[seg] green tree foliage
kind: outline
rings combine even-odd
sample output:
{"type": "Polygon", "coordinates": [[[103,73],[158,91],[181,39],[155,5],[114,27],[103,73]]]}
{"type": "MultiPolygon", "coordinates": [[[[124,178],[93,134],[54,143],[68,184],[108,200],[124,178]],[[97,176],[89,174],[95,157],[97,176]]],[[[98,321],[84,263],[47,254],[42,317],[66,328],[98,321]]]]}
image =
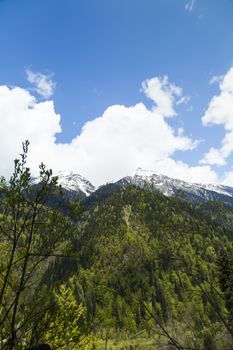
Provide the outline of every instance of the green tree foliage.
{"type": "Polygon", "coordinates": [[[232,251],[233,226],[224,227],[220,221],[221,213],[232,222],[232,212],[224,207],[213,206],[212,210],[206,212],[206,204],[201,204],[196,207],[178,198],[168,198],[158,193],[134,188],[128,188],[117,193],[83,213],[82,220],[77,224],[79,233],[73,244],[79,251],[79,264],[73,266],[70,271],[75,274],[76,286],[79,300],[87,307],[87,317],[93,330],[98,334],[113,336],[117,334],[131,334],[135,332],[145,330],[150,334],[156,332],[164,337],[162,343],[171,344],[166,332],[183,348],[210,349],[222,349],[232,343],[231,335],[227,327],[225,301],[221,294],[218,278],[217,260],[220,253],[232,251]]]}
{"type": "MultiPolygon", "coordinates": [[[[114,348],[114,341],[119,338],[127,338],[127,346],[120,349],[131,349],[138,345],[132,340],[138,333],[152,339],[154,348],[167,349],[228,350],[233,346],[232,321],[232,291],[233,211],[217,202],[187,203],[180,195],[175,198],[168,198],[153,190],[153,184],[142,189],[133,187],[121,190],[115,188],[113,192],[102,190],[91,199],[83,203],[81,216],[79,206],[73,204],[71,213],[64,209],[63,200],[51,171],[46,170],[43,163],[40,168],[40,183],[33,187],[30,182],[31,176],[26,161],[28,142],[20,159],[15,161],[15,169],[9,184],[2,179],[0,197],[0,349],[16,349],[27,348],[46,341],[54,348],[92,349],[96,344],[96,338],[103,338],[103,349],[114,348]]],[[[146,349],[146,341],[141,348],[146,349]]]]}
{"type": "Polygon", "coordinates": [[[228,314],[227,316],[228,320],[228,326],[233,338],[233,256],[231,255],[232,256],[225,254],[221,254],[221,255],[218,260],[219,276],[221,291],[222,291],[226,306],[228,314]]]}
{"type": "Polygon", "coordinates": [[[70,286],[64,285],[64,284],[60,286],[58,291],[54,292],[54,296],[55,306],[51,317],[51,312],[47,312],[44,319],[49,319],[48,329],[44,336],[44,341],[49,343],[53,349],[67,349],[67,347],[74,349],[78,349],[87,350],[94,348],[95,341],[94,337],[90,335],[86,335],[87,331],[84,317],[85,315],[85,310],[82,304],[78,304],[76,299],[74,293],[72,286],[72,279],[70,279],[70,286]]]}
{"type": "MultiPolygon", "coordinates": [[[[54,294],[53,285],[46,285],[43,281],[43,277],[47,269],[57,257],[70,256],[70,244],[68,239],[72,234],[73,222],[54,207],[48,206],[47,203],[58,193],[57,178],[52,176],[52,170],[46,170],[44,165],[40,164],[40,180],[38,185],[32,187],[30,171],[26,166],[28,148],[29,142],[24,142],[23,147],[23,152],[20,159],[15,161],[14,172],[8,184],[3,178],[1,182],[0,215],[0,254],[1,258],[0,265],[0,349],[6,349],[25,348],[37,345],[44,338],[51,326],[55,315],[56,322],[54,329],[58,326],[58,315],[62,315],[61,325],[69,325],[66,341],[69,336],[73,339],[74,326],[76,332],[77,325],[68,313],[66,318],[60,307],[60,302],[66,292],[62,286],[60,290],[61,294],[54,294]]],[[[72,311],[73,301],[69,293],[66,302],[66,307],[72,311]]],[[[78,315],[83,312],[82,306],[77,307],[78,315]]]]}

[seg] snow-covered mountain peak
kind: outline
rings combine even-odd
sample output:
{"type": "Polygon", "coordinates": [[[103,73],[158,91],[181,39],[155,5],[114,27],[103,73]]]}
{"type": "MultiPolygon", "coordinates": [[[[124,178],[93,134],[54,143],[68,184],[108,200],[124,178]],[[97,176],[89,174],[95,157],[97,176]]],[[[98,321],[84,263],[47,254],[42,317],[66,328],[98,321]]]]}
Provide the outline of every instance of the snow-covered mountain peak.
{"type": "Polygon", "coordinates": [[[136,179],[140,180],[139,179],[153,182],[153,184],[158,185],[159,183],[163,184],[167,183],[181,186],[191,186],[194,184],[186,182],[180,179],[175,178],[164,175],[156,172],[152,170],[147,170],[140,168],[138,168],[133,175],[132,178],[136,179]]]}
{"type": "Polygon", "coordinates": [[[174,196],[182,192],[186,199],[195,200],[214,200],[221,201],[232,206],[233,206],[233,188],[226,186],[218,184],[204,184],[187,182],[179,179],[160,174],[150,170],[145,170],[139,167],[132,176],[128,176],[118,181],[117,183],[122,186],[128,186],[132,184],[138,187],[145,188],[145,187],[149,188],[153,187],[157,189],[162,193],[167,196],[174,196]]]}
{"type": "MultiPolygon", "coordinates": [[[[80,191],[86,195],[84,196],[89,196],[91,193],[95,191],[95,187],[91,184],[91,182],[79,174],[75,173],[71,171],[60,171],[53,174],[53,175],[58,177],[58,185],[61,185],[61,187],[68,191],[80,192],[80,191]]],[[[39,180],[39,178],[34,178],[32,183],[37,183],[39,180]]]]}
{"type": "Polygon", "coordinates": [[[137,178],[141,178],[145,180],[156,180],[174,182],[186,184],[188,184],[188,183],[180,179],[175,178],[164,175],[160,173],[158,173],[153,170],[148,170],[140,168],[137,168],[132,177],[137,178]]]}
{"type": "MultiPolygon", "coordinates": [[[[146,188],[150,190],[154,188],[158,190],[166,196],[173,196],[180,195],[188,200],[202,201],[209,200],[221,201],[233,207],[233,188],[227,186],[215,184],[201,184],[188,182],[178,179],[159,174],[154,171],[138,168],[132,176],[127,176],[114,183],[111,184],[112,188],[124,188],[133,185],[142,188],[146,188]]],[[[61,171],[55,174],[58,178],[58,184],[62,186],[68,193],[67,195],[72,197],[77,196],[82,200],[83,200],[97,190],[85,177],[71,171],[61,171]]],[[[108,188],[108,184],[101,186],[102,193],[104,187],[108,188]]],[[[38,182],[38,178],[33,180],[33,184],[38,182]]]]}
{"type": "Polygon", "coordinates": [[[67,190],[77,191],[80,190],[87,196],[88,196],[93,192],[95,191],[95,187],[91,184],[92,183],[82,176],[76,173],[72,172],[59,172],[55,175],[58,176],[58,184],[60,185],[67,190]]]}

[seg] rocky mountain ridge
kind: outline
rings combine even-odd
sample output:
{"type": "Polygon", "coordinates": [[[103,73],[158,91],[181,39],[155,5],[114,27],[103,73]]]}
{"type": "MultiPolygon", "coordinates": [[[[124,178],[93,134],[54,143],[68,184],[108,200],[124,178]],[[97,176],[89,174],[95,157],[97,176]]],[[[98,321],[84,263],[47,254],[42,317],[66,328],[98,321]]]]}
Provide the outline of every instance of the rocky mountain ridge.
{"type": "MultiPolygon", "coordinates": [[[[233,207],[233,187],[215,184],[209,184],[191,183],[178,179],[155,173],[154,171],[150,171],[139,168],[132,176],[127,176],[117,181],[103,185],[97,188],[88,180],[79,174],[72,172],[60,172],[54,175],[58,176],[58,183],[72,198],[76,196],[83,200],[90,198],[90,202],[93,198],[97,198],[100,196],[106,196],[122,188],[133,186],[150,189],[155,188],[165,195],[170,197],[173,196],[179,196],[188,200],[201,201],[213,200],[222,202],[233,207]]],[[[34,183],[37,181],[35,178],[34,183]]]]}

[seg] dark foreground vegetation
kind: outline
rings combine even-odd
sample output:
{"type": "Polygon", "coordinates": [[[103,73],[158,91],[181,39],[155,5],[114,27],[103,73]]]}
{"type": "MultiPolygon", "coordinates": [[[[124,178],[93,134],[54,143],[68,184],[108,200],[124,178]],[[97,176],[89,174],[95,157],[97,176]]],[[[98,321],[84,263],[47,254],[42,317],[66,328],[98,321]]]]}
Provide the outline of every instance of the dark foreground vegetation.
{"type": "Polygon", "coordinates": [[[91,206],[74,202],[64,212],[62,191],[57,187],[57,180],[42,164],[40,168],[40,185],[30,186],[30,172],[26,165],[28,143],[25,142],[22,157],[15,162],[15,169],[9,184],[2,178],[0,194],[0,349],[29,349],[41,344],[49,344],[52,349],[152,349],[229,350],[233,348],[233,211],[218,202],[190,203],[178,198],[168,198],[153,190],[148,191],[131,187],[108,195],[91,206]]]}

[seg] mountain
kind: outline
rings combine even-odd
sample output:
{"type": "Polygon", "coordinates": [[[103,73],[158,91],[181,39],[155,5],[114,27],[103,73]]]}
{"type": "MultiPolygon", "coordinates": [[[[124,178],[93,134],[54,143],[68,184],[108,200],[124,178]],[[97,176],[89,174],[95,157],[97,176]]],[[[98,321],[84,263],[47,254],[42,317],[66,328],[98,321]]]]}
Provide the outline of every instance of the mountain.
{"type": "Polygon", "coordinates": [[[65,190],[70,191],[82,193],[86,197],[88,196],[95,191],[95,187],[92,184],[92,183],[82,176],[78,174],[71,172],[60,172],[55,175],[58,176],[58,184],[62,186],[65,190]]]}
{"type": "Polygon", "coordinates": [[[134,186],[138,188],[144,188],[148,190],[156,189],[163,194],[169,197],[173,197],[177,196],[184,199],[197,202],[210,201],[219,201],[233,208],[233,189],[232,187],[214,184],[206,184],[190,183],[177,179],[139,168],[133,176],[127,176],[115,182],[100,186],[97,190],[93,191],[89,197],[84,199],[87,206],[90,206],[101,202],[116,192],[123,188],[134,186]]]}
{"type": "Polygon", "coordinates": [[[125,177],[117,182],[115,186],[122,187],[127,187],[133,185],[140,188],[145,188],[149,189],[153,187],[158,190],[165,195],[170,197],[177,196],[183,197],[188,200],[195,201],[205,201],[209,200],[216,201],[220,201],[228,205],[233,206],[233,188],[228,186],[219,185],[213,184],[206,184],[190,183],[153,172],[154,171],[149,171],[139,168],[133,176],[129,176],[125,177]]]}
{"type": "MultiPolygon", "coordinates": [[[[7,284],[8,292],[5,299],[9,305],[4,310],[10,310],[13,290],[12,285],[20,288],[21,275],[24,270],[24,260],[17,257],[25,257],[25,245],[29,249],[27,254],[28,264],[26,277],[31,277],[22,291],[18,316],[19,321],[29,320],[25,332],[38,326],[38,319],[42,319],[39,330],[46,328],[50,309],[52,318],[56,304],[62,304],[64,312],[58,313],[57,324],[71,319],[70,307],[81,304],[84,311],[78,327],[83,327],[94,334],[101,343],[96,349],[128,350],[139,349],[189,349],[220,350],[232,348],[232,287],[231,259],[233,244],[233,210],[219,202],[204,202],[212,192],[220,198],[231,197],[230,193],[232,189],[222,186],[191,184],[146,171],[138,170],[135,175],[101,187],[95,191],[87,180],[74,173],[59,173],[59,183],[67,194],[77,195],[81,193],[85,199],[80,211],[67,210],[60,191],[55,188],[50,194],[51,186],[43,191],[40,204],[32,186],[24,196],[18,195],[18,188],[13,186],[8,198],[0,200],[1,232],[0,253],[6,272],[14,249],[15,232],[19,234],[18,245],[12,265],[12,271],[7,284]],[[181,200],[179,191],[185,191],[185,196],[199,200],[194,205],[189,201],[181,200]],[[56,303],[54,297],[63,290],[66,294],[56,303]],[[140,336],[137,343],[133,343],[136,336],[140,336]],[[38,265],[38,260],[41,264],[38,270],[34,270],[38,265]],[[127,345],[122,343],[122,339],[127,339],[127,345]],[[59,205],[53,210],[53,203],[59,205]],[[89,200],[90,206],[84,206],[89,200]],[[155,187],[160,191],[150,190],[155,187]]],[[[64,344],[63,335],[67,333],[64,327],[61,344],[64,344]]],[[[44,186],[37,181],[33,186],[44,186]]],[[[75,327],[74,336],[77,329],[77,323],[73,323],[75,327]]],[[[54,323],[50,324],[54,332],[54,323]]],[[[64,323],[69,330],[69,323],[64,323]]],[[[8,333],[8,322],[5,328],[8,333]]],[[[51,333],[53,339],[55,333],[51,333]]]]}
{"type": "MultiPolygon", "coordinates": [[[[115,182],[106,184],[96,189],[89,180],[78,174],[73,172],[59,172],[54,175],[58,176],[58,183],[63,189],[67,200],[77,198],[85,202],[87,206],[92,205],[103,200],[123,188],[126,188],[131,186],[135,186],[139,188],[145,188],[150,190],[154,188],[158,190],[163,194],[169,197],[179,196],[180,197],[190,201],[220,201],[229,206],[233,207],[233,187],[214,184],[206,184],[190,183],[177,179],[139,168],[132,176],[127,176],[115,182]]],[[[33,184],[38,183],[38,178],[33,178],[33,184]]]]}
{"type": "MultiPolygon", "coordinates": [[[[72,276],[72,284],[79,302],[85,306],[87,318],[91,328],[104,337],[108,334],[115,341],[118,334],[127,334],[131,338],[139,332],[146,332],[144,342],[141,346],[118,347],[118,349],[145,349],[160,348],[160,338],[150,339],[153,344],[146,346],[151,334],[161,334],[161,325],[183,345],[178,349],[199,349],[212,350],[229,349],[221,321],[226,316],[223,301],[219,296],[217,265],[218,258],[222,253],[227,254],[232,251],[233,225],[233,215],[231,210],[216,202],[208,204],[213,210],[206,211],[206,202],[200,202],[194,207],[188,202],[172,197],[163,195],[156,191],[150,191],[130,186],[113,193],[115,184],[109,184],[94,192],[88,199],[99,191],[108,189],[112,195],[95,204],[83,212],[77,224],[77,232],[71,239],[76,258],[72,260],[57,260],[49,274],[48,279],[51,284],[51,277],[61,281],[67,281],[72,276]],[[223,226],[218,219],[224,218],[223,226]],[[152,319],[150,312],[157,316],[152,319]],[[211,346],[202,347],[203,343],[211,346]],[[222,339],[219,346],[218,339],[222,339]],[[230,225],[224,226],[227,221],[230,225]]],[[[174,349],[164,335],[162,349],[174,349]]]]}
{"type": "MultiPolygon", "coordinates": [[[[61,171],[57,173],[54,175],[58,177],[58,184],[62,187],[64,192],[67,199],[79,198],[81,200],[85,199],[87,197],[92,193],[95,191],[95,187],[92,184],[92,183],[82,176],[73,172],[61,171]]],[[[36,177],[32,179],[32,184],[37,184],[40,178],[36,177]]]]}

